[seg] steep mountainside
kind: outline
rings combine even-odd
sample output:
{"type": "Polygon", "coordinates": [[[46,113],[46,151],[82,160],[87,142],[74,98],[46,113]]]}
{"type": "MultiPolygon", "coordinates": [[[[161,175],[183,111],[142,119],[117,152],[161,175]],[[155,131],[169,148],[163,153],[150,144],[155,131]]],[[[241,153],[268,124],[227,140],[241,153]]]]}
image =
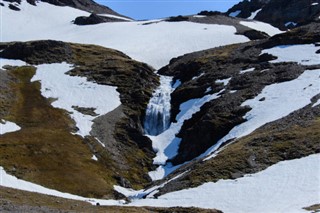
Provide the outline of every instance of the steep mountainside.
{"type": "Polygon", "coordinates": [[[226,13],[227,15],[235,17],[245,18],[252,19],[264,22],[269,23],[281,29],[286,29],[295,27],[301,25],[305,24],[311,21],[319,21],[320,15],[320,2],[317,0],[296,0],[292,1],[280,0],[245,0],[230,8],[226,13]]]}
{"type": "MultiPolygon", "coordinates": [[[[114,11],[108,7],[98,4],[92,0],[39,0],[39,1],[35,0],[26,0],[30,5],[37,6],[40,1],[45,2],[55,6],[66,7],[70,7],[91,13],[91,17],[82,16],[75,20],[75,24],[82,25],[96,24],[105,22],[126,21],[131,21],[131,19],[125,16],[119,14],[114,11]]],[[[17,0],[3,0],[0,4],[0,6],[6,7],[6,6],[10,9],[14,11],[20,11],[24,8],[20,5],[25,1],[17,0]],[[7,6],[4,2],[8,2],[7,6]]]]}
{"type": "Polygon", "coordinates": [[[0,1],[2,14],[1,19],[2,27],[0,49],[0,211],[36,211],[53,212],[59,211],[170,212],[214,212],[218,209],[224,212],[302,212],[306,209],[318,210],[320,178],[320,128],[320,25],[315,16],[318,12],[318,2],[308,2],[310,11],[299,14],[287,15],[307,2],[298,1],[286,2],[270,0],[255,0],[239,3],[226,14],[204,11],[196,15],[171,17],[159,20],[132,21],[88,0],[0,1]],[[289,18],[298,23],[295,28],[285,32],[269,24],[250,19],[268,14],[274,9],[274,20],[268,22],[283,29],[289,18]],[[103,207],[115,204],[122,207],[103,207]],[[165,209],[152,207],[178,207],[165,209]],[[126,208],[122,206],[144,206],[126,208]],[[278,19],[283,11],[282,20],[278,19]]]}

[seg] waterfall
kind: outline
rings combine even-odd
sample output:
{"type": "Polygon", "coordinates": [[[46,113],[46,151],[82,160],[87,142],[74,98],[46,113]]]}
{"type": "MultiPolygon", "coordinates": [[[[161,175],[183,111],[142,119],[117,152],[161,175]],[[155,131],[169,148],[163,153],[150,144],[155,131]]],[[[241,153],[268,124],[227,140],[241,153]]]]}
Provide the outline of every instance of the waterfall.
{"type": "Polygon", "coordinates": [[[154,91],[153,96],[150,101],[147,107],[146,114],[144,122],[144,129],[146,134],[155,136],[161,133],[170,127],[170,114],[171,106],[170,102],[171,98],[171,94],[176,86],[172,86],[172,77],[164,76],[160,76],[160,86],[154,91]]]}

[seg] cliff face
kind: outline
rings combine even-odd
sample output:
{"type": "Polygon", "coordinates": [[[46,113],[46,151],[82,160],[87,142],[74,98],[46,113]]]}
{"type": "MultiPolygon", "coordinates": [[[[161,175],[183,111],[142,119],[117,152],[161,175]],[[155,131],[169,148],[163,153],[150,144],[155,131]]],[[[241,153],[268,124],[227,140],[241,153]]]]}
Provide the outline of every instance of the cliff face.
{"type": "Polygon", "coordinates": [[[243,1],[229,9],[226,13],[228,15],[233,15],[237,17],[244,18],[249,18],[265,22],[284,30],[290,28],[305,24],[311,21],[318,21],[320,14],[320,2],[317,0],[296,0],[292,1],[278,0],[263,1],[255,0],[250,1],[243,1]]]}

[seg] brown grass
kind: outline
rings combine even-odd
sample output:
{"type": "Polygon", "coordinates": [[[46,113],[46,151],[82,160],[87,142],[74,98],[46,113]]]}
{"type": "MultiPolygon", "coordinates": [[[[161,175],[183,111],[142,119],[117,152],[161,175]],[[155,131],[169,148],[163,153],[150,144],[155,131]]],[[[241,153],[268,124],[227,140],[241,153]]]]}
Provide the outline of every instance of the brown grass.
{"type": "Polygon", "coordinates": [[[62,191],[87,196],[102,197],[106,195],[111,195],[113,186],[116,182],[111,178],[112,172],[104,165],[96,161],[91,160],[92,154],[82,138],[71,133],[74,127],[74,124],[64,110],[57,109],[52,107],[47,99],[41,96],[39,89],[41,85],[37,82],[30,83],[30,80],[35,72],[35,67],[20,67],[11,71],[12,76],[17,79],[16,83],[12,83],[11,88],[15,93],[18,101],[13,104],[10,114],[5,119],[14,122],[23,128],[17,132],[10,133],[0,136],[0,164],[10,173],[20,178],[43,185],[50,188],[54,188],[62,191]]]}

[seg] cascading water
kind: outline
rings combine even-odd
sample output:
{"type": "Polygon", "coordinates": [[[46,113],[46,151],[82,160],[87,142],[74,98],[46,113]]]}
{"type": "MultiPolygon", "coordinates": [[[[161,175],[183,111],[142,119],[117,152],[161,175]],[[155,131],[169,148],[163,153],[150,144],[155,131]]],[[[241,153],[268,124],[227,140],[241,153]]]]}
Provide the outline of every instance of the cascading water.
{"type": "Polygon", "coordinates": [[[172,77],[162,76],[160,78],[160,85],[155,91],[147,107],[145,120],[144,123],[144,129],[146,134],[155,136],[161,133],[170,127],[170,114],[171,106],[170,102],[171,98],[171,92],[175,89],[172,85],[172,77]]]}

